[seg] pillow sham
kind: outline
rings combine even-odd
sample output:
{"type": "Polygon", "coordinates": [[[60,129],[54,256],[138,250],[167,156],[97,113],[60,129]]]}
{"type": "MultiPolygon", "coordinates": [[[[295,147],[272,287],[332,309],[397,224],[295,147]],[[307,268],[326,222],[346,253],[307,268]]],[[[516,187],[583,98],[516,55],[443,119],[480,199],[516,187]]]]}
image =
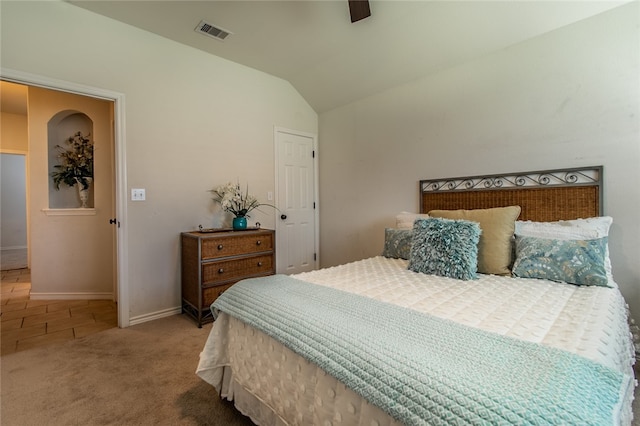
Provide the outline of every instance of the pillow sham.
{"type": "Polygon", "coordinates": [[[520,214],[521,210],[520,206],[509,206],[509,207],[469,210],[433,210],[428,213],[430,217],[438,217],[478,222],[482,231],[478,247],[478,272],[488,274],[507,275],[511,274],[510,267],[512,263],[512,242],[516,220],[520,214]]]}
{"type": "Polygon", "coordinates": [[[382,256],[389,258],[398,258],[408,260],[410,255],[413,231],[412,229],[403,229],[385,228],[385,239],[383,252],[382,256]]]}
{"type": "Polygon", "coordinates": [[[562,240],[520,236],[516,235],[516,258],[513,268],[513,275],[517,277],[545,279],[578,285],[597,286],[609,287],[604,262],[607,237],[584,240],[562,240]]]}
{"type": "Polygon", "coordinates": [[[459,220],[451,220],[440,218],[430,218],[428,219],[418,219],[414,222],[412,243],[410,254],[408,269],[417,272],[465,280],[477,279],[478,243],[481,231],[480,226],[474,222],[459,220]]]}
{"type": "Polygon", "coordinates": [[[413,213],[404,211],[396,215],[396,228],[401,229],[412,229],[416,219],[425,219],[429,217],[428,214],[413,213]]]}
{"type": "Polygon", "coordinates": [[[609,280],[613,283],[612,269],[609,251],[608,241],[609,230],[614,218],[607,216],[549,222],[515,221],[515,235],[562,240],[583,240],[607,237],[607,242],[605,252],[605,269],[609,280]]]}

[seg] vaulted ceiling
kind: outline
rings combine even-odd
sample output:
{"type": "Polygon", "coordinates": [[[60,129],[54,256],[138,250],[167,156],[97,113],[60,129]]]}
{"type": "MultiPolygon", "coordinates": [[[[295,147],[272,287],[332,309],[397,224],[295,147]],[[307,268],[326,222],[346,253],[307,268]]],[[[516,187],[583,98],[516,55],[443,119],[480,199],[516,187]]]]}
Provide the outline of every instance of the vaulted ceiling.
{"type": "Polygon", "coordinates": [[[494,52],[621,5],[628,1],[539,1],[519,0],[483,1],[424,0],[420,1],[370,0],[371,17],[351,24],[347,0],[249,1],[188,1],[184,0],[136,1],[70,0],[72,4],[204,51],[265,72],[289,81],[318,113],[326,111],[387,89],[494,52]],[[193,31],[202,19],[231,33],[223,42],[193,31]]]}

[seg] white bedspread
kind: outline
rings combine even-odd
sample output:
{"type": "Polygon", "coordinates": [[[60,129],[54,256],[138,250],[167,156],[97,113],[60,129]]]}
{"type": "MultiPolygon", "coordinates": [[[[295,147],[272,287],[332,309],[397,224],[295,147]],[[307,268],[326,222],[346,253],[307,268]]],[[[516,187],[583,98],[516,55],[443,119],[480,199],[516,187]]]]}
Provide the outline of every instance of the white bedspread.
{"type": "MultiPolygon", "coordinates": [[[[633,353],[625,302],[617,288],[583,287],[541,280],[522,279],[481,274],[478,280],[463,281],[412,272],[406,269],[407,261],[375,257],[345,265],[296,275],[298,279],[364,295],[489,331],[570,351],[628,374],[632,374],[633,353]]],[[[385,413],[371,406],[354,393],[269,337],[223,314],[214,324],[210,337],[202,353],[197,374],[220,390],[223,396],[234,400],[240,410],[260,424],[376,424],[396,424],[385,413]]],[[[631,389],[620,412],[620,424],[630,424],[631,389]]]]}

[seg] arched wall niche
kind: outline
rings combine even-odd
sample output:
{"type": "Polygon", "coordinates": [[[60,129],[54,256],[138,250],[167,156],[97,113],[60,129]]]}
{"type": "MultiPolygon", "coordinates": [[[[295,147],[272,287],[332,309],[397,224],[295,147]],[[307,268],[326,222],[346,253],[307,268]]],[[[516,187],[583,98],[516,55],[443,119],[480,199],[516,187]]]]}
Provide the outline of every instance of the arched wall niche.
{"type": "MultiPolygon", "coordinates": [[[[93,146],[93,121],[85,114],[81,112],[73,110],[65,110],[57,113],[50,119],[47,125],[47,132],[49,191],[49,208],[54,209],[73,209],[82,207],[78,186],[70,187],[62,183],[57,190],[52,177],[52,173],[57,170],[53,167],[59,164],[59,151],[57,145],[67,150],[71,147],[66,141],[75,134],[79,132],[85,137],[90,139],[90,142],[93,146]]],[[[89,187],[88,198],[86,202],[86,208],[94,208],[94,186],[92,183],[89,187]]]]}

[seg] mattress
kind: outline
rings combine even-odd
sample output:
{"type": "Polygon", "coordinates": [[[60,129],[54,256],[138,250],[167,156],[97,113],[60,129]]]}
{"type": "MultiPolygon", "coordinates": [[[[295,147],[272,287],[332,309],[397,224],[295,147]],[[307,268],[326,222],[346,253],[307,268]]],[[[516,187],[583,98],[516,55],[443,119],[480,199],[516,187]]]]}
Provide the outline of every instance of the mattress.
{"type": "MultiPolygon", "coordinates": [[[[633,375],[632,367],[634,355],[627,320],[626,303],[617,288],[577,286],[543,280],[523,279],[491,275],[479,275],[479,280],[463,281],[408,271],[406,260],[376,257],[340,266],[296,275],[301,280],[363,295],[487,331],[572,352],[626,374],[633,375]]],[[[398,424],[395,420],[333,378],[268,336],[222,313],[213,325],[210,336],[201,354],[197,374],[218,389],[223,397],[233,400],[238,409],[258,424],[398,424]]],[[[631,401],[633,397],[633,386],[626,390],[615,424],[631,424],[631,401]]]]}

